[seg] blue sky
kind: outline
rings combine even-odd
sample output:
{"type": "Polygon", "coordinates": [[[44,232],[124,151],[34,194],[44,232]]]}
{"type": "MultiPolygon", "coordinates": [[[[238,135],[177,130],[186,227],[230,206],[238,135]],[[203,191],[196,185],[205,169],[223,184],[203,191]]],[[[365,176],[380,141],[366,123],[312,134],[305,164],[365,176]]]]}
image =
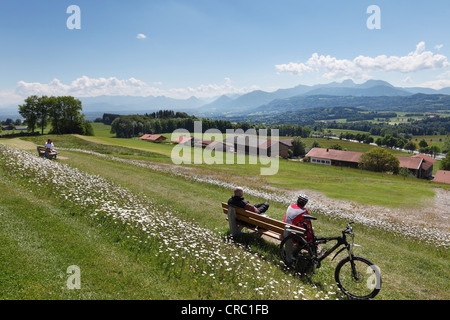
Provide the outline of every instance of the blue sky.
{"type": "Polygon", "coordinates": [[[351,0],[340,1],[262,0],[137,0],[123,1],[47,0],[43,1],[21,0],[5,0],[0,3],[0,106],[17,102],[31,94],[70,94],[75,96],[118,95],[164,95],[182,98],[192,96],[209,97],[227,93],[242,93],[257,89],[269,91],[304,84],[310,85],[352,79],[357,83],[369,79],[382,79],[399,86],[424,86],[438,88],[450,86],[449,44],[450,20],[450,3],[446,0],[415,1],[351,0]],[[81,30],[69,30],[65,22],[72,15],[65,12],[70,5],[77,5],[81,11],[81,30]],[[365,12],[371,4],[380,7],[381,29],[369,30],[365,22],[372,15],[365,12]]]}

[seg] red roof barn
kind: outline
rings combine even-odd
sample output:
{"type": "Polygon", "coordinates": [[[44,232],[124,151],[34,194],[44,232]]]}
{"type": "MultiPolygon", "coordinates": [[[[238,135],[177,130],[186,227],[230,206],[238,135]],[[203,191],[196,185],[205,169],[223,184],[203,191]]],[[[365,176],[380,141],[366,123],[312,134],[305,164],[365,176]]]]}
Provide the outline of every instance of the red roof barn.
{"type": "Polygon", "coordinates": [[[442,170],[438,170],[435,175],[435,177],[433,181],[437,182],[450,184],[450,171],[442,170]]]}
{"type": "Polygon", "coordinates": [[[143,140],[155,142],[161,142],[167,139],[167,138],[161,135],[145,134],[139,139],[143,140]]]}

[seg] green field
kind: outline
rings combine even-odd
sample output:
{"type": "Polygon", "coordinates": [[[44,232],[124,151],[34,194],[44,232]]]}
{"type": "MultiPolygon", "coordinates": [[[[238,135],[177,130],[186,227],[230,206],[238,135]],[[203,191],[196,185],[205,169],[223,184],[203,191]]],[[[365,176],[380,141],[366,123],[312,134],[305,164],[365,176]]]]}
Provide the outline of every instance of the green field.
{"type": "MultiPolygon", "coordinates": [[[[29,178],[13,173],[0,164],[1,215],[0,248],[0,299],[304,299],[344,299],[333,284],[333,263],[327,260],[311,280],[294,277],[280,265],[276,246],[263,242],[253,236],[244,236],[239,242],[246,244],[252,253],[249,257],[243,254],[247,251],[240,247],[216,245],[219,258],[211,253],[211,261],[228,261],[230,265],[202,260],[180,248],[162,253],[158,246],[163,240],[156,236],[149,238],[140,229],[123,224],[118,225],[104,217],[93,215],[95,205],[86,206],[59,196],[51,182],[29,183],[29,178]],[[79,265],[82,271],[82,286],[80,290],[65,289],[66,270],[69,265],[79,265]]],[[[88,150],[113,158],[108,158],[82,152],[61,150],[58,165],[66,165],[124,188],[131,195],[136,195],[162,216],[169,211],[182,221],[212,231],[211,238],[223,239],[228,231],[228,224],[220,209],[220,202],[226,201],[231,194],[230,187],[195,181],[168,171],[154,170],[119,160],[135,160],[164,167],[171,166],[170,154],[173,146],[168,144],[156,144],[134,139],[117,139],[110,134],[108,125],[95,124],[96,136],[82,137],[69,135],[52,137],[56,147],[88,150]]],[[[374,204],[392,208],[414,208],[418,200],[425,202],[433,199],[436,186],[448,191],[448,186],[418,180],[343,168],[329,167],[280,159],[279,173],[273,176],[259,176],[261,165],[187,165],[183,167],[189,174],[259,189],[289,192],[304,189],[322,193],[332,199],[350,201],[360,205],[374,204]]],[[[383,287],[377,299],[449,299],[448,249],[362,224],[355,224],[356,242],[363,245],[360,254],[372,260],[380,267],[383,278],[383,287]]],[[[320,235],[338,235],[346,223],[346,219],[334,218],[320,212],[311,212],[320,218],[314,225],[320,235]]],[[[0,144],[22,150],[30,150],[35,158],[35,145],[41,143],[46,137],[1,140],[0,144]]],[[[269,211],[271,217],[282,220],[286,206],[274,200],[269,211]]],[[[252,202],[265,201],[263,197],[249,195],[245,197],[252,202]]],[[[175,234],[170,239],[181,239],[190,234],[175,234]]],[[[352,144],[347,148],[367,148],[361,144],[352,144]]]]}

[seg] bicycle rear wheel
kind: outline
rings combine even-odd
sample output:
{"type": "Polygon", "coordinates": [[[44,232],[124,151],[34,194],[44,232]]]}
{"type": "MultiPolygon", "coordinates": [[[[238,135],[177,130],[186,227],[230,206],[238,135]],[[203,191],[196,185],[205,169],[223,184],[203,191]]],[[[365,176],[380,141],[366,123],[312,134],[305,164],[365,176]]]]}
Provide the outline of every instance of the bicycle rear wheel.
{"type": "Polygon", "coordinates": [[[291,234],[285,238],[284,238],[280,245],[280,254],[282,259],[286,266],[293,269],[297,272],[304,274],[312,275],[315,269],[313,257],[310,247],[306,240],[299,236],[294,234],[291,234]]]}
{"type": "Polygon", "coordinates": [[[335,279],[340,289],[344,294],[353,299],[364,300],[374,298],[379,292],[381,288],[381,278],[379,270],[372,262],[367,259],[353,255],[353,258],[347,257],[339,262],[335,270],[335,279]]]}

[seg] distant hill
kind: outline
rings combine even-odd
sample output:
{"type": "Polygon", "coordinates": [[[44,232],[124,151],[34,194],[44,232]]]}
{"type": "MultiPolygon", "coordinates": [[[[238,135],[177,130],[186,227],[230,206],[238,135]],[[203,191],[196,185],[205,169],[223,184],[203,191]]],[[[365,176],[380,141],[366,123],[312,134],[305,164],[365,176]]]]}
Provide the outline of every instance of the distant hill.
{"type": "MultiPolygon", "coordinates": [[[[450,94],[450,88],[446,88],[441,90],[436,90],[425,88],[406,88],[396,87],[385,81],[379,80],[369,80],[361,84],[357,84],[350,80],[346,80],[342,82],[335,82],[310,86],[302,85],[287,89],[280,89],[273,92],[268,92],[257,90],[240,96],[234,99],[223,96],[212,102],[202,106],[195,111],[196,115],[202,116],[209,115],[229,115],[239,113],[247,113],[254,108],[260,111],[266,108],[270,108],[272,112],[277,110],[272,106],[281,104],[281,109],[287,109],[296,108],[295,104],[300,108],[318,107],[316,98],[309,98],[317,96],[328,97],[332,96],[337,97],[405,97],[420,93],[429,94],[450,94]]],[[[325,101],[321,101],[324,107],[332,107],[337,105],[328,105],[325,101]]],[[[342,103],[348,103],[348,98],[344,99],[337,99],[342,103]]]]}
{"type": "Polygon", "coordinates": [[[306,96],[297,96],[286,99],[281,99],[275,100],[266,105],[259,107],[249,112],[260,113],[270,113],[277,112],[294,111],[311,108],[320,107],[324,108],[337,107],[357,107],[372,111],[393,111],[416,112],[422,112],[426,111],[431,112],[439,110],[450,110],[450,95],[441,95],[413,94],[415,95],[403,96],[330,96],[326,95],[306,96]]]}
{"type": "Polygon", "coordinates": [[[135,96],[100,96],[96,97],[79,98],[82,102],[84,112],[118,112],[122,111],[135,112],[151,112],[165,109],[190,110],[204,105],[207,101],[195,97],[191,97],[188,99],[176,99],[163,96],[154,97],[154,96],[143,97],[135,96]]]}

